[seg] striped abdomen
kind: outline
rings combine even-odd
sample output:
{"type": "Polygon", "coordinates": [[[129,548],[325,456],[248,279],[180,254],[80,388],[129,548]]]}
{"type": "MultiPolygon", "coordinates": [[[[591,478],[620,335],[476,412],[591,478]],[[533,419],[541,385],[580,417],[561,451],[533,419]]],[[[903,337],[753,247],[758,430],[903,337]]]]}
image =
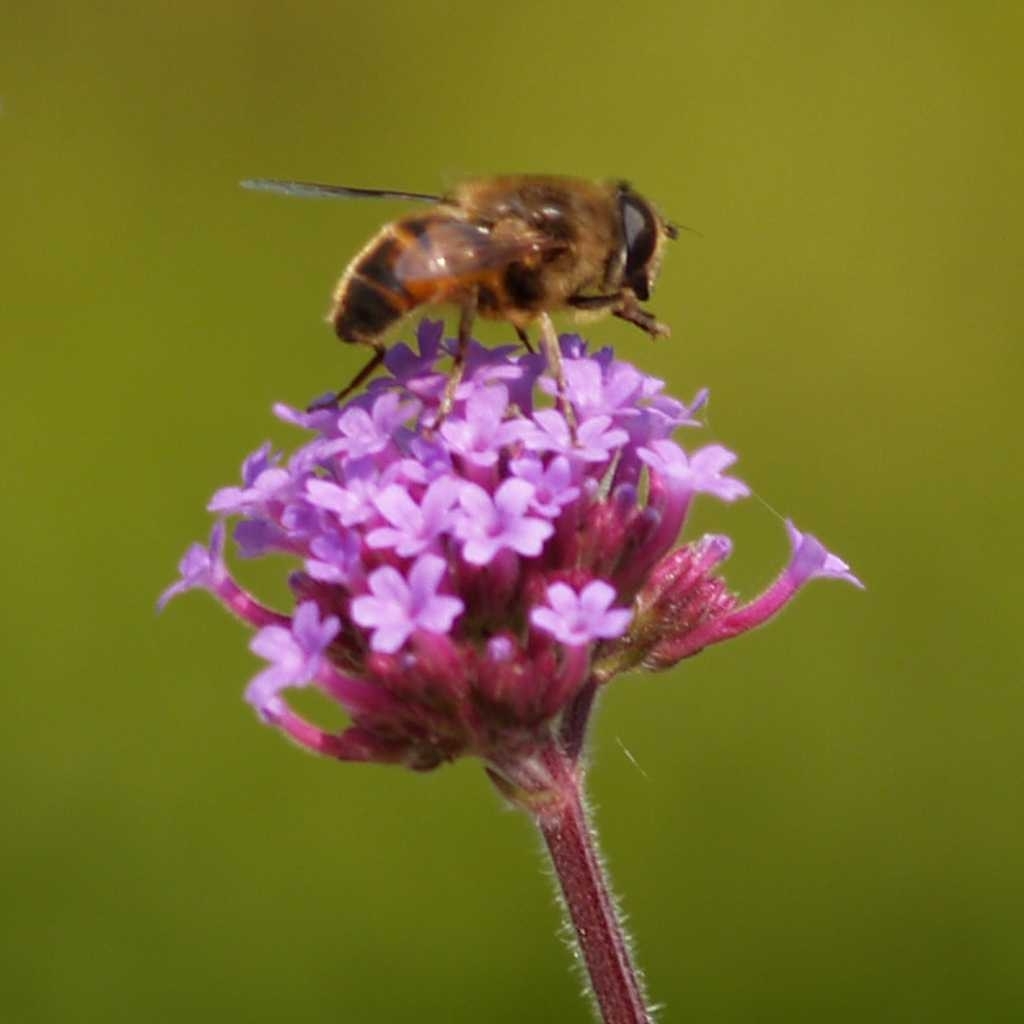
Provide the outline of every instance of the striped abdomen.
{"type": "Polygon", "coordinates": [[[408,266],[436,262],[434,241],[430,229],[452,223],[449,215],[439,212],[424,216],[408,218],[385,226],[355,258],[340,281],[335,294],[331,320],[339,337],[346,342],[373,343],[396,322],[416,307],[427,303],[443,301],[450,296],[454,282],[451,278],[435,273],[433,277],[417,279],[409,273],[408,266]]]}

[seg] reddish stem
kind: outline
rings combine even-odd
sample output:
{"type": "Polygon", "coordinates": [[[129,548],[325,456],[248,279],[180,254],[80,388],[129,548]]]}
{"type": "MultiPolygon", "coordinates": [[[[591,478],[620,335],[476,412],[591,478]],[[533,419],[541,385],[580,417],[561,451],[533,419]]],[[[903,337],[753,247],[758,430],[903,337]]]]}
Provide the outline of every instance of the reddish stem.
{"type": "Polygon", "coordinates": [[[571,762],[577,762],[582,752],[597,690],[597,682],[592,676],[580,690],[563,714],[559,734],[559,740],[563,750],[571,762]]]}
{"type": "Polygon", "coordinates": [[[531,811],[546,843],[604,1024],[651,1024],[653,1017],[646,1004],[637,973],[630,956],[623,926],[607,884],[582,799],[580,767],[557,748],[552,748],[542,757],[553,784],[546,800],[532,802],[531,811]]]}

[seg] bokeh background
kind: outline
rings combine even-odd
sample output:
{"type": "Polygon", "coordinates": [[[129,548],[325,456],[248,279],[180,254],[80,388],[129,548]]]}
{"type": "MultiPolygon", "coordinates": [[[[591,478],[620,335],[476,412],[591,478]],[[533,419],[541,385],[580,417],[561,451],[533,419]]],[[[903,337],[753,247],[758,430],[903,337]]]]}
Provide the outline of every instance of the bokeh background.
{"type": "Polygon", "coordinates": [[[339,347],[321,319],[333,281],[355,248],[401,205],[305,203],[239,191],[238,179],[264,174],[431,190],[470,174],[529,169],[631,179],[672,217],[696,228],[672,247],[653,307],[676,331],[661,345],[614,321],[591,329],[686,396],[711,386],[711,435],[734,447],[763,501],[700,508],[697,524],[737,538],[728,578],[748,595],[770,578],[787,549],[775,508],[815,532],[851,562],[870,589],[815,584],[777,624],[661,676],[620,680],[604,699],[594,736],[591,783],[608,860],[664,1021],[1007,1021],[1024,1019],[1021,497],[1021,6],[1009,3],[480,3],[4,3],[0,44],[0,378],[3,396],[3,656],[0,1013],[5,1021],[585,1022],[530,824],[502,808],[474,762],[421,777],[388,768],[342,766],[306,757],[258,724],[239,696],[255,665],[242,631],[202,595],[153,611],[185,545],[208,532],[204,502],[261,440],[297,441],[269,418],[272,400],[304,401],[345,380],[364,354],[339,347]]]}

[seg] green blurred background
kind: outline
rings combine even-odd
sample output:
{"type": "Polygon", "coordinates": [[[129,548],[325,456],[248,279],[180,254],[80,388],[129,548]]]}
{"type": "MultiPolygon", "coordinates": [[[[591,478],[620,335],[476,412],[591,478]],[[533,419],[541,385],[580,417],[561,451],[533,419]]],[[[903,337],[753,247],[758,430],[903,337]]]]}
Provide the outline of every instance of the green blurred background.
{"type": "MultiPolygon", "coordinates": [[[[685,394],[710,385],[712,434],[740,451],[743,479],[848,559],[870,589],[816,584],[778,624],[658,677],[623,679],[606,695],[595,731],[591,783],[608,858],[664,1021],[995,1021],[1024,1019],[1020,472],[1022,160],[1021,5],[1006,3],[567,3],[23,4],[6,2],[0,44],[0,282],[6,571],[1,623],[5,676],[0,1013],[5,1021],[585,1022],[531,827],[503,807],[471,761],[427,776],[313,760],[258,724],[240,696],[255,666],[243,631],[201,595],[177,603],[157,620],[153,606],[187,543],[208,531],[204,502],[261,439],[298,440],[269,419],[272,400],[300,403],[343,381],[364,355],[338,346],[321,319],[336,275],[377,224],[405,207],[297,202],[239,191],[239,178],[271,174],[432,191],[468,174],[526,169],[629,178],[674,218],[697,228],[672,247],[653,307],[676,331],[661,345],[614,321],[590,330],[685,394]]],[[[695,527],[730,532],[738,541],[728,578],[750,595],[785,558],[784,531],[766,503],[701,507],[695,527]]],[[[276,594],[278,568],[257,578],[276,594]]]]}

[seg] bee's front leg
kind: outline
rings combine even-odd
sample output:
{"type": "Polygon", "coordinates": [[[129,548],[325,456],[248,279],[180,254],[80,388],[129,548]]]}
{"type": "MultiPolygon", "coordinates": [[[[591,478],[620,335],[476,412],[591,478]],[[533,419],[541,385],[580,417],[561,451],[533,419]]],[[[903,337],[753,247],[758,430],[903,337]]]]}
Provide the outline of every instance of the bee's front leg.
{"type": "Polygon", "coordinates": [[[671,332],[668,326],[658,321],[654,315],[640,306],[632,292],[624,292],[619,305],[611,311],[613,315],[640,328],[653,338],[668,337],[671,332]]]}
{"type": "Polygon", "coordinates": [[[606,295],[574,295],[567,300],[570,307],[584,311],[610,310],[613,315],[637,326],[653,337],[668,337],[671,329],[666,325],[659,322],[652,314],[641,307],[632,291],[624,289],[622,292],[606,295]]]}

